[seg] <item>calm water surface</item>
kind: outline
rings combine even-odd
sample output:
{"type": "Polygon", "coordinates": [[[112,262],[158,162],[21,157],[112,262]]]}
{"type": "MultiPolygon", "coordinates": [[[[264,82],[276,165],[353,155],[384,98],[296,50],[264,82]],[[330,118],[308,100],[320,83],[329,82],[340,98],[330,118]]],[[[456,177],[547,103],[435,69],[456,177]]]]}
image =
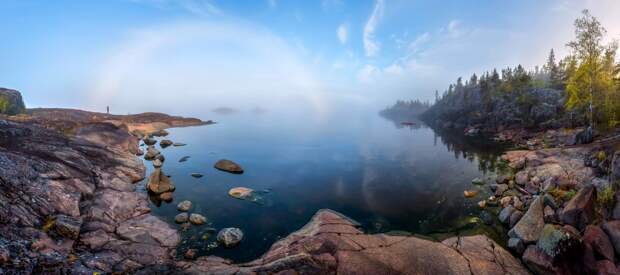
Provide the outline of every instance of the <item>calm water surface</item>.
{"type": "Polygon", "coordinates": [[[443,133],[439,135],[428,127],[406,128],[372,113],[346,118],[287,117],[266,113],[241,112],[225,115],[214,114],[207,118],[220,122],[209,126],[170,129],[168,139],[188,144],[182,147],[157,148],[166,156],[163,172],[170,175],[177,188],[172,204],[152,202],[153,212],[173,225],[177,202],[188,199],[194,203],[192,212],[201,213],[209,219],[210,225],[193,226],[191,230],[182,233],[183,242],[179,250],[180,256],[189,247],[200,250],[199,255],[216,255],[240,262],[252,260],[268,250],[273,242],[302,227],[316,211],[322,208],[334,209],[360,222],[366,232],[403,231],[430,236],[440,239],[452,234],[467,234],[483,231],[495,238],[501,238],[501,227],[484,225],[477,217],[481,215],[476,203],[485,197],[485,193],[474,199],[463,199],[463,189],[478,189],[470,183],[473,178],[492,177],[499,152],[497,146],[487,146],[481,139],[465,139],[459,134],[443,133]],[[239,246],[229,249],[214,247],[215,236],[204,236],[208,228],[240,227],[246,236],[239,246]],[[266,191],[260,204],[231,198],[227,194],[232,187],[245,187],[266,191]],[[243,166],[246,173],[237,175],[215,170],[212,165],[221,158],[231,159],[243,166]],[[205,176],[197,180],[189,175],[195,171],[205,176]],[[177,162],[184,156],[191,156],[187,162],[177,162]]]}

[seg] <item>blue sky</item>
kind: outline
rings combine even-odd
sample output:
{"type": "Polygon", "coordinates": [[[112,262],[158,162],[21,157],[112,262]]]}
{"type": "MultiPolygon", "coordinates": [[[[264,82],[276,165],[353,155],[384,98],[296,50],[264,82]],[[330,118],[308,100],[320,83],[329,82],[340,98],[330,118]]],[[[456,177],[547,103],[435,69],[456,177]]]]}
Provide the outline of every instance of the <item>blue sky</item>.
{"type": "Polygon", "coordinates": [[[620,2],[611,0],[591,1],[566,0],[548,1],[498,1],[334,0],[300,1],[271,0],[239,1],[209,0],[124,0],[84,1],[2,0],[0,4],[0,33],[4,37],[0,47],[0,85],[21,90],[29,106],[65,106],[99,110],[107,104],[126,113],[148,110],[186,112],[222,105],[236,105],[240,108],[271,104],[275,108],[286,106],[286,102],[303,102],[324,113],[334,106],[333,102],[356,102],[361,104],[382,106],[399,98],[432,99],[435,89],[442,90],[457,77],[497,67],[520,64],[530,68],[543,62],[550,48],[554,47],[561,56],[566,53],[564,44],[572,38],[572,22],[583,8],[589,8],[607,27],[610,37],[620,38],[620,2]],[[189,107],[184,110],[171,110],[170,102],[189,107]]]}

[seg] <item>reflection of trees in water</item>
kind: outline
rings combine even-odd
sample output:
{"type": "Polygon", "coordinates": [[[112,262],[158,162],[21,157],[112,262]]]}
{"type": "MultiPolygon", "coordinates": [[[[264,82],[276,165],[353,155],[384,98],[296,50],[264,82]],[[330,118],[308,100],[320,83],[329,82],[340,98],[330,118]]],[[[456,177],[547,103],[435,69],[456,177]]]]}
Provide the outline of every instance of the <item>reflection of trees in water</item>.
{"type": "Polygon", "coordinates": [[[471,162],[478,161],[478,169],[484,173],[495,172],[501,159],[499,157],[506,146],[498,143],[497,143],[483,136],[473,137],[465,137],[462,132],[458,130],[433,129],[435,133],[435,143],[438,137],[448,150],[453,153],[456,159],[465,159],[471,162]]]}
{"type": "MultiPolygon", "coordinates": [[[[449,130],[436,128],[432,128],[435,134],[434,141],[436,147],[438,138],[444,146],[445,145],[449,152],[453,152],[455,159],[465,159],[471,162],[478,161],[478,169],[484,173],[495,172],[500,160],[499,157],[506,146],[493,141],[488,138],[480,136],[474,137],[465,137],[462,131],[453,129],[449,130]]],[[[416,118],[406,118],[381,115],[386,119],[392,122],[396,128],[400,129],[404,128],[417,129],[429,127],[423,122],[416,118]],[[411,125],[403,124],[403,122],[415,122],[411,125]]]]}

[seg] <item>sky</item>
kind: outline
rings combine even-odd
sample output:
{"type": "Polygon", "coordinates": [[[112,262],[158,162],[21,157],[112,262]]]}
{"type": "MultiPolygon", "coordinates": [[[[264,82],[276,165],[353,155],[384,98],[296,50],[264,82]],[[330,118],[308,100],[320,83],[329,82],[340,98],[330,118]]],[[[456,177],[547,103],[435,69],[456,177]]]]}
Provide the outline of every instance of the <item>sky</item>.
{"type": "Polygon", "coordinates": [[[20,90],[28,107],[68,107],[100,111],[111,105],[112,112],[123,113],[158,111],[189,115],[224,106],[241,109],[309,109],[321,117],[338,108],[354,104],[379,109],[399,99],[433,100],[435,90],[442,91],[459,76],[468,77],[473,73],[520,64],[530,69],[543,63],[551,47],[560,57],[568,53],[565,44],[573,38],[573,22],[586,7],[608,29],[608,39],[620,38],[620,1],[610,0],[526,0],[504,1],[332,0],[300,1],[270,0],[239,1],[225,0],[116,0],[96,1],[60,0],[0,0],[0,34],[3,38],[0,44],[0,86],[20,90]]]}

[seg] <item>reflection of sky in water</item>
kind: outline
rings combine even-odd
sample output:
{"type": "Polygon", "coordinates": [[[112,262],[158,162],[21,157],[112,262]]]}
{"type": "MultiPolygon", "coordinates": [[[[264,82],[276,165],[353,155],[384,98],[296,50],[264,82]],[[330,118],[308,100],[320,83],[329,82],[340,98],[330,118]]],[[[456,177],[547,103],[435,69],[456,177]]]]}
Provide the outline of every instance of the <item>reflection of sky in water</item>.
{"type": "MultiPolygon", "coordinates": [[[[393,123],[372,114],[357,117],[343,116],[330,120],[327,126],[314,124],[310,118],[283,118],[269,113],[260,114],[239,112],[214,118],[219,124],[201,127],[171,129],[170,140],[189,144],[183,147],[171,147],[161,150],[166,156],[164,171],[171,176],[177,187],[173,203],[154,207],[154,213],[163,216],[171,223],[177,212],[175,203],[187,199],[194,203],[194,211],[205,215],[215,228],[240,227],[247,236],[239,247],[231,249],[217,248],[206,252],[241,261],[250,260],[265,252],[274,241],[303,226],[318,209],[329,208],[339,211],[361,222],[369,232],[403,230],[418,233],[429,233],[443,230],[459,218],[477,212],[476,200],[466,201],[462,196],[462,190],[475,188],[470,184],[470,180],[481,175],[478,162],[463,159],[461,149],[451,151],[431,129],[424,127],[418,129],[396,128],[393,123]],[[270,190],[265,196],[265,205],[229,198],[227,193],[230,188],[242,186],[258,190],[270,190]],[[220,158],[228,158],[241,164],[246,170],[241,176],[214,170],[213,164],[220,158]],[[204,173],[204,178],[196,179],[189,175],[194,172],[204,173]],[[179,159],[186,155],[191,157],[187,162],[179,163],[179,159]]],[[[205,248],[205,241],[201,240],[203,227],[195,227],[192,231],[183,234],[188,245],[205,248]]],[[[468,145],[455,143],[449,147],[462,148],[468,145]]]]}

